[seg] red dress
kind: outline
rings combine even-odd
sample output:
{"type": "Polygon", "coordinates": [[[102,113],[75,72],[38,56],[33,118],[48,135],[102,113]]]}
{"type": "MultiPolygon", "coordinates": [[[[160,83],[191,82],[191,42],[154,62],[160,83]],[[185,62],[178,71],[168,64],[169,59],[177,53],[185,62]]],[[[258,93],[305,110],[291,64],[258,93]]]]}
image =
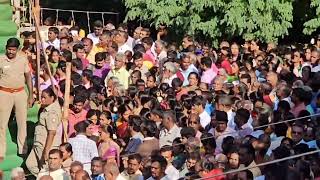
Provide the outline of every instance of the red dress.
{"type": "Polygon", "coordinates": [[[117,136],[122,139],[127,137],[129,136],[128,129],[128,122],[124,121],[122,122],[121,123],[121,124],[117,126],[117,136]]]}

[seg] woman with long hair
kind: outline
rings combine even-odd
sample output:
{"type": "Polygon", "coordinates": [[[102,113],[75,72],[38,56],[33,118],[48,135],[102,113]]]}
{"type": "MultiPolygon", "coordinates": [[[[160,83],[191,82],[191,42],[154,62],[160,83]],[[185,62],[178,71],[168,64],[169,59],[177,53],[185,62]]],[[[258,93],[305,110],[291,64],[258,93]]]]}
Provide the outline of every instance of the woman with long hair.
{"type": "Polygon", "coordinates": [[[114,140],[115,136],[113,127],[109,125],[105,126],[101,126],[99,130],[100,136],[100,143],[98,147],[98,151],[99,155],[101,158],[109,163],[110,162],[116,162],[118,165],[119,167],[120,161],[120,147],[114,140]]]}

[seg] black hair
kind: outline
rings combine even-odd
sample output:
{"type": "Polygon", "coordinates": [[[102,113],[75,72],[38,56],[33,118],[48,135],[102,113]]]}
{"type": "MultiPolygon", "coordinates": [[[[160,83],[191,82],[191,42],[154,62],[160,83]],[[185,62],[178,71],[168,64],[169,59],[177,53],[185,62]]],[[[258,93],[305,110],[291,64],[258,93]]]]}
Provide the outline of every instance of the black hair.
{"type": "Polygon", "coordinates": [[[16,38],[9,38],[7,41],[6,48],[13,47],[19,48],[20,44],[19,40],[16,38]]]}
{"type": "Polygon", "coordinates": [[[60,51],[56,49],[52,49],[50,54],[49,57],[49,61],[52,62],[53,62],[52,59],[53,52],[57,52],[60,56],[60,51]]]}
{"type": "Polygon", "coordinates": [[[147,44],[148,46],[152,46],[153,42],[152,38],[150,37],[145,37],[140,41],[143,43],[147,44]]]}
{"type": "Polygon", "coordinates": [[[136,52],[135,52],[132,58],[133,58],[133,60],[141,59],[143,56],[142,52],[138,51],[136,52]]]}
{"type": "Polygon", "coordinates": [[[88,99],[90,95],[89,93],[90,93],[83,85],[79,85],[77,86],[73,89],[74,91],[74,96],[82,96],[86,99],[88,99]]]}
{"type": "Polygon", "coordinates": [[[152,163],[157,162],[159,163],[162,170],[164,172],[167,166],[167,161],[164,157],[159,155],[156,155],[151,157],[151,161],[152,163]]]}
{"type": "Polygon", "coordinates": [[[132,154],[128,156],[128,160],[137,160],[138,163],[141,163],[142,159],[142,156],[140,154],[136,153],[134,154],[132,154]]]}
{"type": "Polygon", "coordinates": [[[78,52],[79,49],[84,49],[84,46],[83,45],[78,43],[79,44],[75,44],[73,47],[73,52],[78,52]]]}
{"type": "Polygon", "coordinates": [[[228,116],[226,112],[217,110],[216,111],[215,113],[216,121],[222,121],[227,123],[228,121],[228,116]]]}
{"type": "Polygon", "coordinates": [[[104,162],[102,158],[100,157],[94,157],[93,159],[92,157],[91,163],[95,162],[93,161],[98,161],[103,164],[104,162]]]}
{"type": "Polygon", "coordinates": [[[74,129],[75,129],[77,133],[86,133],[86,129],[91,123],[88,121],[82,121],[78,122],[76,125],[75,123],[74,129]]]}
{"type": "Polygon", "coordinates": [[[278,105],[278,109],[281,109],[285,111],[285,112],[289,112],[291,109],[289,102],[285,100],[280,100],[282,101],[279,101],[278,105]]]}
{"type": "Polygon", "coordinates": [[[198,73],[194,72],[190,72],[188,76],[188,80],[189,79],[191,75],[195,75],[198,81],[199,82],[200,82],[200,78],[198,73]]]}
{"type": "Polygon", "coordinates": [[[131,110],[132,111],[133,110],[132,107],[129,106],[129,104],[121,104],[118,109],[118,113],[122,116],[127,110],[131,110]]]}
{"type": "Polygon", "coordinates": [[[165,145],[160,148],[160,153],[171,151],[172,152],[173,151],[173,147],[168,145],[165,145]]]}
{"type": "Polygon", "coordinates": [[[201,64],[206,66],[207,68],[211,68],[212,64],[212,61],[210,57],[202,57],[201,60],[201,64]]]}
{"type": "Polygon", "coordinates": [[[209,146],[213,149],[217,148],[216,147],[216,142],[214,136],[210,133],[204,133],[202,134],[200,140],[201,138],[201,144],[202,142],[203,146],[209,146]]]}
{"type": "Polygon", "coordinates": [[[71,62],[72,60],[72,52],[68,50],[65,49],[61,51],[61,53],[64,58],[67,62],[71,62]]]}
{"type": "Polygon", "coordinates": [[[182,86],[183,85],[183,81],[179,78],[175,78],[173,79],[171,84],[174,89],[178,89],[177,88],[182,86]]]}
{"type": "Polygon", "coordinates": [[[195,105],[201,105],[204,109],[206,105],[206,101],[203,96],[196,96],[192,98],[192,104],[195,105]]]}
{"type": "Polygon", "coordinates": [[[190,127],[183,127],[180,132],[181,136],[182,137],[186,137],[187,139],[191,137],[195,137],[196,136],[196,132],[194,128],[190,127]]]}
{"type": "Polygon", "coordinates": [[[141,127],[141,131],[145,137],[155,137],[157,132],[157,126],[155,122],[153,121],[152,121],[145,119],[142,124],[141,127]]]}
{"type": "Polygon", "coordinates": [[[93,75],[93,71],[89,69],[84,69],[82,73],[82,76],[85,77],[86,77],[90,82],[93,75]]]}
{"type": "MultiPolygon", "coordinates": [[[[97,76],[92,76],[91,81],[93,87],[100,87],[103,83],[103,79],[101,77],[97,76]]],[[[101,92],[100,90],[99,93],[101,92]]]]}
{"type": "Polygon", "coordinates": [[[75,59],[73,59],[72,62],[72,66],[73,66],[78,70],[83,70],[83,64],[81,60],[77,58],[75,59]]]}
{"type": "MultiPolygon", "coordinates": [[[[235,142],[235,138],[231,136],[228,136],[223,139],[221,147],[223,151],[223,154],[227,154],[232,152],[236,150],[238,148],[235,145],[234,140],[235,142]]],[[[239,152],[237,151],[236,151],[237,153],[239,152]]]]}
{"type": "Polygon", "coordinates": [[[236,124],[240,122],[245,123],[243,124],[247,123],[250,117],[250,113],[247,109],[241,108],[236,111],[235,120],[236,124]]]}
{"type": "Polygon", "coordinates": [[[111,112],[107,111],[102,111],[100,115],[101,116],[102,115],[106,116],[107,119],[112,119],[112,117],[111,112]]]}
{"type": "Polygon", "coordinates": [[[51,97],[55,97],[54,98],[55,101],[57,99],[57,95],[55,93],[52,88],[52,86],[49,86],[49,87],[43,90],[42,93],[46,93],[47,94],[51,97]]]}
{"type": "Polygon", "coordinates": [[[95,54],[95,62],[102,61],[106,59],[106,53],[102,52],[99,52],[95,54]]]}
{"type": "Polygon", "coordinates": [[[138,90],[136,86],[133,86],[131,85],[129,86],[127,91],[130,98],[133,99],[136,95],[138,92],[138,90]]]}
{"type": "Polygon", "coordinates": [[[63,155],[62,151],[61,151],[58,149],[52,149],[49,151],[49,155],[54,154],[59,154],[59,156],[62,160],[63,157],[63,155]]]}
{"type": "Polygon", "coordinates": [[[129,118],[128,122],[129,126],[131,126],[134,131],[139,132],[141,131],[142,118],[141,120],[140,116],[134,115],[130,115],[129,118]]]}
{"type": "Polygon", "coordinates": [[[131,74],[131,75],[135,74],[138,75],[138,79],[141,79],[142,74],[140,70],[133,70],[131,74]]]}
{"type": "Polygon", "coordinates": [[[71,153],[71,156],[73,154],[72,145],[70,143],[66,142],[61,144],[60,143],[60,147],[64,147],[67,152],[71,153]]]}
{"type": "Polygon", "coordinates": [[[145,53],[146,51],[143,45],[141,44],[136,44],[133,48],[134,55],[136,52],[145,53]]]}
{"type": "Polygon", "coordinates": [[[292,95],[295,95],[299,100],[299,101],[303,102],[304,100],[305,91],[301,88],[294,88],[292,91],[292,95]]]}
{"type": "Polygon", "coordinates": [[[86,117],[88,119],[92,117],[92,116],[96,115],[98,119],[99,119],[99,118],[101,114],[101,112],[99,110],[91,109],[87,112],[86,117]]]}
{"type": "Polygon", "coordinates": [[[105,126],[100,127],[102,128],[102,129],[105,133],[109,133],[110,137],[113,138],[113,136],[115,133],[115,132],[112,126],[111,125],[107,125],[105,126]]]}
{"type": "Polygon", "coordinates": [[[77,95],[79,96],[75,96],[74,99],[73,103],[75,104],[78,103],[85,103],[86,99],[84,96],[83,96],[77,95]]]}
{"type": "Polygon", "coordinates": [[[59,29],[56,27],[50,27],[48,30],[49,33],[50,31],[56,34],[57,36],[59,33],[59,29]]]}
{"type": "Polygon", "coordinates": [[[71,79],[73,83],[74,86],[77,86],[82,84],[82,79],[80,74],[75,72],[72,72],[71,75],[71,79]]]}

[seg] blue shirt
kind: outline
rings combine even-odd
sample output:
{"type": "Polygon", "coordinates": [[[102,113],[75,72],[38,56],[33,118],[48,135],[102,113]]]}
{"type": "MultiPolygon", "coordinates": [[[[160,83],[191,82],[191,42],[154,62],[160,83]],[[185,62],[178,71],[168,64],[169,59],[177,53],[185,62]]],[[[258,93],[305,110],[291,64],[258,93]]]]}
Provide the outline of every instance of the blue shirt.
{"type": "Polygon", "coordinates": [[[191,72],[196,72],[198,75],[198,71],[196,67],[192,64],[188,67],[188,69],[184,71],[182,70],[180,70],[180,71],[184,78],[183,85],[183,86],[187,86],[189,84],[188,77],[191,72]]]}
{"type": "Polygon", "coordinates": [[[215,109],[213,105],[211,104],[206,104],[205,109],[206,113],[207,112],[210,116],[211,114],[215,109]]]}

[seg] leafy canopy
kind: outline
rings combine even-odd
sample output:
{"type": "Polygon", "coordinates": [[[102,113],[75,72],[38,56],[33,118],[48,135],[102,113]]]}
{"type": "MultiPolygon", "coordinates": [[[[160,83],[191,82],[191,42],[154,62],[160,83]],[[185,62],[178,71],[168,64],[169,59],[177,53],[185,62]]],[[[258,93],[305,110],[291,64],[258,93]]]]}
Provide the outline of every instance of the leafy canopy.
{"type": "Polygon", "coordinates": [[[193,35],[200,34],[211,39],[217,46],[217,40],[222,37],[232,37],[239,36],[246,40],[253,39],[259,39],[265,42],[275,42],[278,38],[288,34],[288,28],[292,27],[291,23],[293,19],[293,13],[292,0],[123,0],[128,11],[126,16],[126,20],[138,20],[150,23],[152,25],[157,26],[162,23],[172,27],[180,33],[187,33],[193,35]]]}

